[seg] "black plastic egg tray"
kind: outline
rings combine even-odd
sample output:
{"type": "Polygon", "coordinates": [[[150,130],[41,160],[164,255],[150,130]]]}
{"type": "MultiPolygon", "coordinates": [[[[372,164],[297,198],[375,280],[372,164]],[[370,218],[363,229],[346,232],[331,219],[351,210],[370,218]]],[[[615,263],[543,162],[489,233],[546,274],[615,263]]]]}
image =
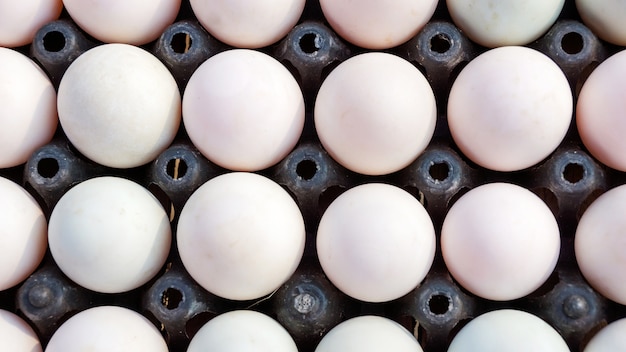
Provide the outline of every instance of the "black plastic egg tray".
{"type": "MultiPolygon", "coordinates": [[[[39,269],[23,283],[12,289],[0,292],[0,308],[17,313],[34,327],[44,346],[58,327],[73,314],[92,306],[119,305],[138,311],[151,320],[162,332],[172,352],[184,351],[196,331],[216,314],[236,309],[251,309],[261,311],[278,320],[291,334],[302,352],[312,351],[325,332],[340,322],[354,316],[369,314],[381,315],[395,320],[414,333],[426,352],[445,351],[455,333],[473,317],[494,309],[513,308],[528,311],[546,320],[560,333],[573,351],[580,351],[588,339],[603,326],[626,315],[626,307],[605,299],[587,284],[576,265],[573,238],[578,220],[587,206],[604,191],[626,182],[626,176],[601,164],[588,154],[581,142],[573,122],[566,138],[555,152],[539,165],[517,172],[494,172],[479,167],[463,156],[452,141],[446,122],[446,101],[452,83],[463,66],[486,49],[471,42],[452,23],[444,0],[440,2],[434,17],[418,35],[405,44],[387,51],[407,59],[424,73],[435,91],[439,113],[435,135],[425,152],[410,166],[394,174],[374,177],[355,174],[338,165],[322,148],[314,130],[312,112],[317,90],[327,74],[343,60],[367,50],[350,45],[338,37],[324,20],[318,1],[307,1],[305,11],[297,26],[281,42],[260,50],[273,56],[290,70],[303,89],[307,110],[305,130],[296,148],[280,164],[260,172],[284,186],[295,199],[304,215],[307,231],[305,255],[297,272],[277,291],[264,299],[242,302],[229,301],[210,294],[195,283],[185,271],[174,245],[166,265],[157,277],[138,289],[122,294],[99,294],[77,286],[62,274],[48,253],[39,269]],[[445,214],[453,202],[474,186],[495,181],[511,182],[532,190],[546,202],[558,220],[562,238],[561,255],[554,274],[540,289],[528,296],[514,301],[496,302],[478,298],[457,285],[446,270],[439,247],[431,271],[419,287],[403,298],[387,303],[374,304],[357,301],[338,291],[325,277],[316,258],[314,239],[320,217],[332,200],[352,186],[369,182],[391,183],[409,191],[424,204],[439,233],[445,214]]],[[[191,193],[210,178],[228,171],[211,163],[196,150],[182,126],[174,143],[149,165],[131,169],[112,169],[92,163],[75,150],[59,128],[52,142],[35,152],[24,166],[0,170],[0,175],[18,182],[37,198],[48,217],[59,198],[73,185],[94,176],[113,175],[132,179],[149,189],[173,215],[172,228],[175,232],[178,215],[191,193]]],[[[622,48],[602,42],[581,22],[573,1],[567,0],[558,22],[540,39],[528,45],[548,55],[562,68],[576,97],[585,79],[599,63],[622,48]]],[[[181,92],[196,67],[210,56],[229,48],[212,37],[198,24],[186,0],[175,22],[158,40],[143,47],[164,62],[178,82],[181,92]]],[[[56,87],[69,64],[83,52],[99,43],[80,30],[64,11],[60,20],[46,25],[38,32],[32,45],[16,49],[36,60],[49,75],[56,87]]]]}

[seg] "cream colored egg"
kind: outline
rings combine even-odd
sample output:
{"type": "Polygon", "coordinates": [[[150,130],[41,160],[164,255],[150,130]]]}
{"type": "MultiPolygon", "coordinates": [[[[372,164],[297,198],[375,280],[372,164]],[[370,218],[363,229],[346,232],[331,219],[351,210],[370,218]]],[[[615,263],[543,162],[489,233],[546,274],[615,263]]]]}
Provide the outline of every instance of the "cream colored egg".
{"type": "Polygon", "coordinates": [[[601,329],[589,342],[584,349],[583,352],[622,352],[626,351],[626,318],[621,319],[613,322],[601,329]]]}
{"type": "Polygon", "coordinates": [[[397,171],[407,166],[418,157],[428,144],[433,136],[437,115],[434,94],[427,80],[419,70],[407,61],[399,57],[385,53],[372,52],[355,56],[342,63],[331,72],[321,86],[315,104],[314,117],[316,130],[323,146],[331,157],[350,170],[367,175],[383,175],[397,171]]]}
{"type": "Polygon", "coordinates": [[[517,352],[570,352],[566,343],[556,330],[543,320],[527,312],[509,309],[502,309],[483,314],[474,319],[461,329],[452,341],[447,351],[454,352],[498,351],[517,352]]]}
{"type": "Polygon", "coordinates": [[[525,45],[537,39],[546,32],[556,21],[564,5],[565,0],[528,0],[524,1],[514,0],[447,0],[447,6],[454,22],[470,39],[486,47],[497,47],[511,45],[525,45]]]}
{"type": "Polygon", "coordinates": [[[120,352],[135,352],[139,351],[162,352],[168,352],[168,347],[158,329],[147,319],[138,313],[129,309],[115,306],[99,306],[78,313],[63,323],[53,335],[44,352],[109,352],[113,351],[120,352]]]}
{"type": "Polygon", "coordinates": [[[0,0],[0,47],[17,47],[30,44],[38,30],[47,23],[57,19],[61,13],[63,6],[61,0],[22,0],[18,1],[10,0],[0,0]]]}
{"type": "Polygon", "coordinates": [[[174,78],[162,63],[155,57],[143,49],[125,44],[105,44],[92,49],[79,56],[70,66],[62,78],[58,93],[58,109],[60,122],[67,137],[78,150],[90,159],[103,165],[116,168],[128,168],[140,166],[154,160],[156,156],[169,146],[177,133],[181,117],[181,97],[174,78]]]}
{"type": "Polygon", "coordinates": [[[516,171],[535,165],[550,155],[559,145],[565,136],[572,119],[573,99],[569,84],[565,76],[558,66],[548,57],[538,51],[524,47],[502,47],[487,51],[470,62],[461,72],[451,87],[448,104],[448,124],[454,141],[465,155],[480,166],[497,171],[516,171]]]}
{"type": "Polygon", "coordinates": [[[293,274],[299,263],[304,251],[305,235],[304,220],[296,203],[286,191],[279,185],[267,178],[253,173],[229,173],[211,179],[193,193],[182,210],[178,224],[177,235],[178,250],[184,266],[193,278],[203,287],[212,293],[225,298],[235,300],[247,300],[259,298],[270,293],[278,288],[293,274]]]}
{"type": "Polygon", "coordinates": [[[295,146],[302,132],[304,124],[304,100],[299,85],[287,69],[275,59],[261,52],[245,49],[236,49],[220,53],[210,58],[199,67],[191,77],[184,93],[183,102],[183,116],[185,127],[191,140],[203,155],[213,162],[225,168],[236,171],[257,171],[272,166],[284,158],[295,146]]]}
{"type": "Polygon", "coordinates": [[[598,37],[611,43],[622,46],[626,46],[626,28],[624,25],[624,18],[626,18],[626,2],[619,0],[576,0],[576,6],[579,14],[584,22],[598,37]]]}
{"type": "Polygon", "coordinates": [[[560,250],[560,234],[557,222],[547,205],[538,197],[527,189],[509,183],[491,183],[473,189],[462,196],[450,209],[444,220],[441,236],[443,258],[450,273],[464,288],[481,297],[492,300],[503,301],[524,297],[539,288],[552,273],[556,265],[560,250]]]}
{"type": "Polygon", "coordinates": [[[626,220],[622,214],[626,209],[626,184],[612,189],[595,200],[586,210],[580,220],[575,235],[575,250],[577,263],[582,273],[592,287],[606,297],[621,304],[626,304],[626,282],[623,278],[623,274],[626,270],[626,258],[623,253],[626,249],[626,239],[623,234],[623,230],[626,226],[626,220]]]}
{"type": "Polygon", "coordinates": [[[368,302],[385,302],[401,297],[413,290],[424,278],[432,265],[435,253],[435,233],[433,224],[427,212],[417,199],[405,191],[392,185],[373,183],[355,187],[342,194],[330,205],[321,218],[317,234],[317,253],[324,272],[334,285],[349,296],[368,302]]]}
{"type": "Polygon", "coordinates": [[[191,6],[195,15],[204,28],[217,39],[232,46],[242,48],[258,48],[267,46],[280,40],[296,25],[304,9],[307,0],[190,0],[191,6]]]}
{"type": "Polygon", "coordinates": [[[0,177],[0,287],[0,291],[13,287],[24,280],[35,271],[43,259],[47,246],[47,224],[45,216],[37,201],[25,190],[17,184],[7,179],[0,177]]]}
{"type": "Polygon", "coordinates": [[[333,352],[337,351],[348,352],[378,352],[383,351],[406,352],[422,352],[422,349],[415,338],[403,327],[394,321],[383,317],[375,316],[359,316],[361,317],[352,318],[341,323],[332,329],[324,336],[315,350],[315,352],[333,352]]]}
{"type": "Polygon", "coordinates": [[[325,18],[336,32],[344,39],[356,45],[370,49],[385,49],[400,45],[416,35],[430,19],[434,13],[438,0],[399,0],[389,1],[367,0],[321,0],[320,4],[325,18]]]}
{"type": "Polygon", "coordinates": [[[181,0],[92,0],[88,1],[80,0],[63,0],[63,4],[72,18],[82,29],[95,38],[106,43],[123,43],[137,45],[145,44],[155,40],[160,36],[167,26],[173,23],[181,5],[181,0]]]}
{"type": "Polygon", "coordinates": [[[626,171],[626,140],[624,136],[626,132],[626,121],[623,117],[626,112],[626,106],[624,102],[626,98],[626,51],[621,51],[601,63],[592,73],[585,82],[580,92],[577,103],[576,120],[579,134],[585,146],[594,157],[607,166],[620,171],[626,171]]]}
{"type": "Polygon", "coordinates": [[[58,202],[52,212],[49,224],[49,242],[50,250],[57,265],[69,278],[85,288],[102,293],[118,293],[128,291],[141,286],[157,274],[164,264],[169,252],[171,241],[171,231],[168,217],[158,200],[147,190],[135,182],[117,177],[102,176],[85,181],[70,189],[58,202]]]}
{"type": "Polygon", "coordinates": [[[204,325],[191,340],[187,352],[217,351],[222,352],[251,352],[255,351],[272,352],[298,352],[297,346],[287,331],[278,322],[266,315],[255,311],[245,310],[226,312],[214,318],[204,325]]]}
{"type": "Polygon", "coordinates": [[[31,327],[20,317],[6,310],[0,310],[0,350],[4,351],[19,352],[42,352],[42,347],[38,337],[31,327]]]}
{"type": "MultiPolygon", "coordinates": [[[[58,122],[55,90],[46,74],[30,59],[14,50],[0,47],[0,168],[9,168],[25,163],[32,153],[38,148],[49,142],[54,135],[58,122]]],[[[2,4],[0,0],[0,17],[2,16],[2,4]]],[[[0,19],[0,27],[3,21],[0,19]]]]}

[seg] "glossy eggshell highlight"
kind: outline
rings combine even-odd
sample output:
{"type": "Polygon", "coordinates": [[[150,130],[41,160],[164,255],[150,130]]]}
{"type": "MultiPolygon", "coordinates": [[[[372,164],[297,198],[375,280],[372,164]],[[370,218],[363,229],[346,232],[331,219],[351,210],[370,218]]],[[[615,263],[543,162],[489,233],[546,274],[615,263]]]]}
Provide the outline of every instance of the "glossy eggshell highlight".
{"type": "Polygon", "coordinates": [[[303,255],[305,239],[304,220],[296,203],[282,187],[266,177],[251,173],[238,172],[225,174],[214,178],[205,183],[192,194],[182,210],[178,224],[177,234],[178,250],[183,263],[188,272],[200,285],[213,294],[232,300],[247,300],[259,298],[270,293],[280,287],[295,271],[303,255]]]}
{"type": "Polygon", "coordinates": [[[505,172],[521,170],[537,164],[550,155],[559,145],[564,138],[572,120],[573,99],[569,84],[563,72],[548,56],[530,48],[511,46],[492,49],[482,54],[470,62],[459,74],[452,86],[448,103],[448,124],[454,141],[466,156],[479,165],[492,170],[505,172]]]}
{"type": "Polygon", "coordinates": [[[181,0],[92,0],[88,1],[82,0],[63,0],[66,9],[72,18],[82,29],[95,38],[106,43],[123,43],[135,45],[142,45],[155,40],[162,34],[166,27],[174,22],[181,5],[181,0]]]}
{"type": "Polygon", "coordinates": [[[207,31],[219,40],[234,47],[245,48],[259,48],[275,43],[285,36],[297,23],[304,9],[307,0],[192,0],[190,2],[194,13],[198,20],[207,31]]]}
{"type": "Polygon", "coordinates": [[[597,332],[584,348],[583,352],[626,352],[626,318],[622,318],[622,319],[615,321],[604,327],[598,332],[597,332]]]}
{"type": "Polygon", "coordinates": [[[246,49],[234,49],[213,56],[203,63],[192,75],[183,95],[183,116],[185,127],[191,140],[201,153],[213,162],[225,168],[236,171],[258,171],[269,167],[279,162],[294,148],[303,130],[305,114],[303,96],[298,84],[290,72],[275,59],[264,53],[246,49]]]}
{"type": "Polygon", "coordinates": [[[422,349],[415,338],[403,327],[394,321],[387,318],[376,316],[362,316],[346,320],[333,328],[324,336],[315,350],[315,352],[333,352],[337,351],[348,352],[376,352],[383,351],[406,352],[422,352],[422,349]]]}
{"type": "Polygon", "coordinates": [[[35,150],[51,140],[56,130],[58,124],[56,100],[57,96],[54,88],[44,71],[32,60],[14,50],[0,47],[0,168],[7,168],[24,164],[35,150]]]}
{"type": "Polygon", "coordinates": [[[623,215],[626,210],[626,185],[622,185],[608,191],[595,200],[584,212],[577,227],[575,237],[575,250],[577,263],[583,275],[594,289],[606,297],[621,304],[626,304],[626,282],[623,278],[626,271],[626,258],[624,254],[626,250],[626,240],[623,230],[626,226],[626,220],[623,215]]]}
{"type": "Polygon", "coordinates": [[[626,28],[624,25],[624,18],[626,18],[626,2],[619,0],[575,0],[576,7],[585,25],[589,27],[597,36],[606,41],[616,45],[626,46],[626,28]]]}
{"type": "Polygon", "coordinates": [[[287,331],[278,322],[266,315],[255,311],[245,310],[241,310],[224,313],[212,319],[201,328],[193,337],[186,352],[200,352],[209,351],[232,352],[298,352],[297,346],[287,331]]]}
{"type": "Polygon", "coordinates": [[[121,293],[137,288],[155,276],[164,264],[169,252],[171,241],[171,231],[168,217],[159,201],[146,189],[132,181],[116,177],[102,176],[85,181],[75,186],[62,196],[51,214],[49,225],[49,247],[56,264],[71,280],[84,287],[94,291],[105,293],[121,293]]]}
{"type": "Polygon", "coordinates": [[[395,55],[385,53],[371,52],[358,55],[347,60],[334,69],[324,81],[318,93],[314,109],[315,126],[322,145],[332,158],[348,169],[365,175],[385,175],[399,170],[409,165],[426,148],[434,133],[437,112],[434,94],[427,80],[421,72],[409,62],[395,55]]]}
{"type": "Polygon", "coordinates": [[[459,198],[457,202],[453,204],[445,218],[442,228],[441,239],[443,258],[450,273],[464,288],[483,298],[499,301],[505,301],[524,297],[539,288],[548,278],[555,268],[560,252],[560,236],[558,224],[551,211],[541,199],[527,189],[509,183],[491,183],[473,189],[459,198]]]}
{"type": "Polygon", "coordinates": [[[61,13],[63,6],[61,0],[22,0],[18,1],[12,0],[0,0],[0,47],[17,47],[30,44],[38,30],[47,23],[57,19],[61,13]]]}
{"type": "Polygon", "coordinates": [[[462,328],[454,338],[447,351],[452,352],[500,351],[517,352],[525,352],[529,351],[540,352],[570,352],[566,343],[556,330],[543,320],[527,312],[509,309],[502,309],[483,314],[475,318],[462,328]]]}
{"type": "Polygon", "coordinates": [[[176,82],[165,66],[155,57],[143,49],[125,44],[105,44],[89,50],[81,55],[71,64],[62,78],[58,92],[58,109],[60,122],[67,137],[80,152],[97,163],[114,168],[130,168],[143,165],[153,160],[171,144],[178,130],[181,118],[181,98],[176,82]]]}
{"type": "Polygon", "coordinates": [[[321,0],[320,4],[325,18],[331,26],[341,37],[355,45],[370,49],[386,49],[400,45],[415,36],[431,18],[437,6],[438,0],[399,0],[389,1],[367,0],[321,0]]]}
{"type": "Polygon", "coordinates": [[[20,317],[6,310],[0,310],[0,350],[4,351],[19,352],[42,352],[42,347],[38,337],[31,327],[20,317]]]}
{"type": "Polygon", "coordinates": [[[79,312],[63,323],[53,335],[44,352],[109,352],[113,351],[120,352],[135,352],[139,351],[168,352],[168,347],[161,334],[151,322],[140,314],[129,309],[115,306],[100,306],[79,312]]]}
{"type": "Polygon", "coordinates": [[[401,297],[413,290],[424,278],[432,265],[435,253],[435,232],[433,224],[427,212],[419,201],[407,192],[392,185],[371,183],[355,187],[345,192],[332,202],[321,218],[317,234],[317,250],[320,263],[325,273],[334,285],[349,296],[368,302],[385,302],[401,297]]]}

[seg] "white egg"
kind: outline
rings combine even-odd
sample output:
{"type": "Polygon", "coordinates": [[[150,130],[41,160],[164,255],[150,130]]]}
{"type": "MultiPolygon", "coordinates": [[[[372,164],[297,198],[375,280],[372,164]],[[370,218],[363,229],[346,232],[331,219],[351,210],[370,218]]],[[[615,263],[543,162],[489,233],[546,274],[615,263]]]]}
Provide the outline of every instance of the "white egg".
{"type": "MultiPolygon", "coordinates": [[[[9,168],[25,163],[32,153],[52,139],[58,124],[56,98],[56,92],[47,75],[29,58],[11,49],[0,47],[0,168],[9,168]]],[[[2,7],[0,3],[0,17],[2,16],[2,7]]],[[[2,26],[2,22],[0,18],[0,26],[2,26]]]]}
{"type": "Polygon", "coordinates": [[[538,51],[529,48],[512,46],[492,49],[475,58],[462,70],[452,86],[448,103],[448,124],[454,141],[465,155],[480,166],[497,171],[516,171],[535,165],[550,155],[559,145],[565,136],[572,120],[573,99],[569,84],[563,72],[550,58],[538,51]]]}
{"type": "Polygon", "coordinates": [[[94,291],[106,293],[118,293],[128,291],[141,286],[157,274],[164,264],[169,252],[171,241],[171,231],[169,219],[159,201],[146,189],[132,181],[115,177],[104,176],[85,181],[71,188],[59,201],[52,212],[49,224],[49,244],[52,255],[59,268],[71,279],[80,285],[94,291]]]}
{"type": "Polygon", "coordinates": [[[404,190],[391,185],[375,183],[355,187],[345,192],[332,202],[321,218],[317,234],[317,251],[320,263],[326,275],[337,288],[354,298],[370,302],[385,302],[401,297],[413,290],[424,278],[428,272],[434,259],[436,242],[434,226],[427,212],[417,199],[404,190]]]}
{"type": "Polygon", "coordinates": [[[157,39],[169,24],[173,23],[178,13],[182,0],[92,0],[88,1],[80,0],[63,0],[64,6],[76,24],[96,39],[106,43],[123,43],[137,45],[145,44],[157,39]]]}
{"type": "Polygon", "coordinates": [[[459,198],[448,211],[442,227],[441,242],[443,257],[447,267],[454,278],[465,288],[478,296],[492,300],[504,301],[520,298],[533,292],[544,283],[554,270],[560,253],[560,236],[558,224],[551,211],[541,199],[527,189],[512,184],[502,183],[491,183],[473,189],[459,198]]]}
{"type": "Polygon", "coordinates": [[[168,352],[168,347],[158,329],[147,319],[138,313],[129,309],[115,306],[102,306],[84,310],[73,316],[62,324],[53,335],[44,352],[109,352],[113,351],[120,352],[135,352],[139,351],[162,352],[168,352]]]}
{"type": "Polygon", "coordinates": [[[57,19],[61,13],[63,5],[61,0],[22,0],[18,1],[10,0],[0,0],[0,46],[5,47],[17,47],[30,44],[38,30],[47,23],[57,19]]]}
{"type": "Polygon", "coordinates": [[[433,135],[436,122],[436,106],[434,94],[427,80],[419,70],[407,61],[392,54],[373,52],[358,55],[347,60],[334,69],[325,80],[319,90],[315,104],[314,117],[316,130],[323,146],[333,159],[352,171],[369,175],[383,175],[397,171],[409,165],[427,146],[433,135]]]}
{"type": "Polygon", "coordinates": [[[352,318],[341,323],[332,329],[324,336],[315,350],[315,352],[378,352],[382,351],[405,352],[422,352],[422,349],[415,338],[403,327],[394,321],[383,317],[375,316],[359,316],[361,317],[352,318]]]}
{"type": "Polygon", "coordinates": [[[626,318],[621,319],[613,322],[600,330],[589,342],[584,349],[583,352],[626,352],[626,318]]]}
{"type": "Polygon", "coordinates": [[[18,316],[6,310],[0,310],[0,350],[10,352],[42,352],[42,347],[38,337],[31,327],[23,320],[18,316]]]}
{"type": "Polygon", "coordinates": [[[0,269],[0,291],[13,287],[24,280],[35,271],[43,259],[47,246],[47,225],[45,215],[36,200],[25,190],[17,184],[7,179],[0,177],[0,223],[0,269]]]}
{"type": "Polygon", "coordinates": [[[211,57],[198,68],[191,77],[184,93],[183,102],[183,116],[185,127],[191,140],[203,155],[213,162],[227,169],[238,171],[257,171],[271,166],[279,162],[294,148],[303,130],[305,116],[303,95],[298,84],[290,72],[275,59],[263,53],[246,49],[236,49],[223,52],[211,57]]]}
{"type": "Polygon", "coordinates": [[[183,264],[192,277],[203,287],[212,293],[228,299],[239,300],[255,299],[268,294],[280,287],[295,271],[303,254],[305,239],[304,220],[296,203],[282,187],[268,178],[252,173],[229,173],[211,179],[195,191],[188,200],[181,213],[177,231],[178,248],[183,264]]]}
{"type": "Polygon", "coordinates": [[[525,45],[537,39],[546,32],[556,21],[566,0],[528,0],[524,1],[514,0],[447,0],[447,6],[454,23],[471,39],[481,45],[488,47],[497,47],[509,45],[525,45]]]}
{"type": "Polygon", "coordinates": [[[606,297],[621,304],[626,304],[626,282],[623,278],[623,274],[626,270],[626,258],[624,254],[626,250],[626,240],[623,234],[623,230],[626,226],[626,218],[622,215],[626,208],[626,185],[622,185],[608,191],[595,200],[586,210],[580,220],[575,235],[575,252],[578,265],[582,273],[593,288],[606,297]]]}
{"type": "Polygon", "coordinates": [[[279,323],[268,316],[255,311],[241,310],[225,313],[213,318],[200,329],[192,339],[186,352],[218,351],[223,352],[298,352],[297,346],[289,334],[279,323]]]}
{"type": "Polygon", "coordinates": [[[253,0],[191,0],[190,2],[195,15],[204,28],[211,34],[219,40],[234,47],[247,48],[259,48],[273,44],[285,36],[297,23],[304,9],[306,0],[265,0],[261,1],[253,0]]]}
{"type": "Polygon", "coordinates": [[[407,41],[417,34],[430,19],[433,15],[437,6],[438,0],[396,0],[392,1],[364,0],[321,0],[320,4],[325,18],[336,32],[347,41],[364,48],[373,49],[387,49],[401,44],[407,41]]]}
{"type": "Polygon", "coordinates": [[[62,78],[58,93],[58,109],[60,122],[69,140],[80,152],[92,160],[106,166],[118,168],[128,168],[140,166],[151,161],[171,144],[178,130],[181,117],[181,98],[176,82],[165,66],[155,57],[143,49],[125,44],[105,44],[92,49],[82,54],[71,64],[62,78]]]}
{"type": "Polygon", "coordinates": [[[502,309],[483,314],[474,319],[461,329],[451,342],[447,352],[505,351],[510,352],[570,352],[568,346],[556,330],[543,320],[527,312],[509,309],[502,309]]]}
{"type": "Polygon", "coordinates": [[[626,2],[619,0],[576,0],[576,6],[579,14],[586,25],[600,38],[616,45],[626,46],[626,28],[624,25],[624,18],[626,18],[626,2]]]}

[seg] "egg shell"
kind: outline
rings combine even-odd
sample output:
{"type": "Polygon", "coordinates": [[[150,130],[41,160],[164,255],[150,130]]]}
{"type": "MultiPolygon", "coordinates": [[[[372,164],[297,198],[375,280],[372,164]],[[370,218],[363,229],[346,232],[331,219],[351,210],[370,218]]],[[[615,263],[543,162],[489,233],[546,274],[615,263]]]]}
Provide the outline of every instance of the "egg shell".
{"type": "Polygon", "coordinates": [[[47,23],[57,19],[60,15],[63,7],[61,0],[22,0],[18,1],[10,0],[0,0],[0,47],[17,47],[30,44],[38,30],[47,23]]]}
{"type": "Polygon", "coordinates": [[[191,6],[197,19],[208,32],[222,42],[238,48],[260,48],[275,43],[285,36],[297,23],[304,9],[306,0],[266,0],[262,1],[252,0],[190,0],[191,6]]]}
{"type": "Polygon", "coordinates": [[[137,45],[146,44],[157,39],[169,24],[173,24],[181,5],[181,0],[135,0],[131,1],[123,0],[63,0],[64,6],[76,24],[93,37],[105,43],[123,43],[137,45]]]}
{"type": "Polygon", "coordinates": [[[178,130],[181,118],[181,98],[176,82],[165,66],[155,57],[143,49],[125,44],[105,44],[89,50],[81,55],[71,64],[62,78],[58,92],[58,109],[60,122],[69,140],[79,151],[90,159],[103,165],[116,168],[128,168],[140,166],[153,160],[171,144],[178,130]]]}
{"type": "Polygon", "coordinates": [[[462,328],[454,338],[447,351],[452,352],[473,352],[477,351],[494,352],[498,351],[519,352],[533,351],[538,352],[570,352],[568,346],[556,330],[543,320],[529,313],[517,310],[503,309],[485,313],[475,318],[462,328]]]}
{"type": "Polygon", "coordinates": [[[213,294],[232,300],[247,300],[259,298],[270,293],[280,287],[296,270],[304,251],[305,235],[304,220],[296,203],[282,187],[266,177],[251,173],[238,172],[225,174],[214,178],[205,183],[192,194],[182,210],[178,224],[177,235],[178,250],[183,263],[188,272],[200,285],[213,294]]]}
{"type": "Polygon", "coordinates": [[[555,22],[560,14],[566,0],[528,0],[524,1],[512,0],[447,0],[447,6],[454,23],[472,40],[485,47],[497,47],[511,45],[525,45],[537,39],[546,32],[555,22]]]}
{"type": "Polygon", "coordinates": [[[559,145],[565,136],[572,119],[573,99],[569,84],[563,72],[550,58],[536,50],[524,47],[511,46],[492,49],[482,54],[473,60],[462,70],[452,86],[448,103],[448,124],[454,141],[465,155],[480,166],[497,171],[515,171],[525,169],[538,163],[550,155],[559,145]]]}
{"type": "Polygon", "coordinates": [[[453,204],[444,220],[441,235],[442,254],[447,267],[451,274],[464,288],[481,297],[492,300],[501,301],[512,300],[526,296],[540,287],[552,273],[558,260],[560,249],[560,234],[557,222],[547,205],[538,197],[527,189],[509,183],[491,183],[474,188],[462,196],[453,204]]]}
{"type": "Polygon", "coordinates": [[[256,171],[267,168],[279,162],[294,148],[303,130],[305,116],[303,95],[298,84],[289,71],[276,60],[268,55],[257,51],[246,49],[234,49],[214,55],[206,61],[193,73],[185,90],[183,98],[183,116],[185,127],[191,140],[203,155],[213,162],[225,168],[236,171],[256,171]]]}
{"type": "Polygon", "coordinates": [[[319,0],[325,18],[331,26],[341,37],[355,45],[370,49],[386,49],[397,46],[407,41],[417,34],[430,19],[433,15],[437,6],[438,0],[397,0],[384,2],[376,0],[319,0]]]}
{"type": "Polygon", "coordinates": [[[321,218],[317,234],[317,250],[320,263],[326,275],[337,288],[354,298],[370,302],[385,302],[401,297],[413,290],[424,278],[428,272],[434,259],[436,242],[434,226],[427,212],[417,199],[405,191],[395,186],[377,183],[371,183],[351,188],[332,202],[321,218]]]}
{"type": "Polygon", "coordinates": [[[374,352],[383,351],[406,352],[422,352],[423,350],[415,338],[403,327],[394,321],[387,318],[376,316],[361,316],[346,320],[333,328],[324,336],[315,350],[315,352],[332,352],[336,351],[349,352],[374,352]]]}
{"type": "Polygon", "coordinates": [[[121,352],[135,352],[139,351],[168,352],[168,347],[161,334],[151,322],[140,314],[129,309],[115,306],[99,306],[82,311],[73,316],[62,324],[53,335],[44,352],[108,352],[112,351],[121,352]]]}
{"type": "Polygon", "coordinates": [[[17,184],[7,179],[0,177],[0,240],[1,244],[0,249],[0,291],[11,288],[24,280],[35,271],[43,259],[47,246],[47,224],[45,216],[37,201],[25,190],[17,184]]]}
{"type": "Polygon", "coordinates": [[[31,327],[20,317],[6,310],[0,310],[0,350],[14,352],[39,352],[43,351],[38,337],[31,327]]]}
{"type": "Polygon", "coordinates": [[[626,2],[619,0],[575,0],[576,7],[585,25],[589,27],[597,36],[606,41],[616,45],[626,46],[626,28],[624,25],[624,18],[626,18],[626,2]]]}
{"type": "Polygon", "coordinates": [[[49,247],[56,264],[69,278],[85,288],[102,293],[118,293],[128,291],[141,286],[157,274],[164,264],[169,252],[171,241],[171,231],[169,219],[159,201],[147,190],[135,182],[117,177],[103,176],[85,181],[75,186],[62,196],[52,212],[49,224],[49,247]]]}
{"type": "Polygon", "coordinates": [[[34,151],[51,140],[56,130],[58,124],[56,100],[57,96],[54,88],[46,74],[37,64],[27,57],[11,49],[0,47],[0,168],[7,168],[17,166],[25,163],[34,151]]]}
{"type": "Polygon", "coordinates": [[[604,327],[598,332],[593,337],[588,343],[583,350],[583,352],[626,352],[626,318],[623,318],[615,321],[604,327]]]}
{"type": "Polygon", "coordinates": [[[318,93],[314,109],[315,126],[322,145],[334,160],[352,171],[368,175],[383,175],[397,171],[409,165],[426,147],[432,138],[436,123],[436,105],[433,91],[426,79],[420,71],[406,60],[392,54],[371,52],[352,57],[335,68],[323,82],[318,93]]]}
{"type": "Polygon", "coordinates": [[[278,322],[266,315],[255,311],[245,310],[238,310],[225,313],[213,318],[200,329],[193,337],[186,352],[198,352],[209,351],[232,352],[298,352],[297,346],[289,334],[278,322]]]}

